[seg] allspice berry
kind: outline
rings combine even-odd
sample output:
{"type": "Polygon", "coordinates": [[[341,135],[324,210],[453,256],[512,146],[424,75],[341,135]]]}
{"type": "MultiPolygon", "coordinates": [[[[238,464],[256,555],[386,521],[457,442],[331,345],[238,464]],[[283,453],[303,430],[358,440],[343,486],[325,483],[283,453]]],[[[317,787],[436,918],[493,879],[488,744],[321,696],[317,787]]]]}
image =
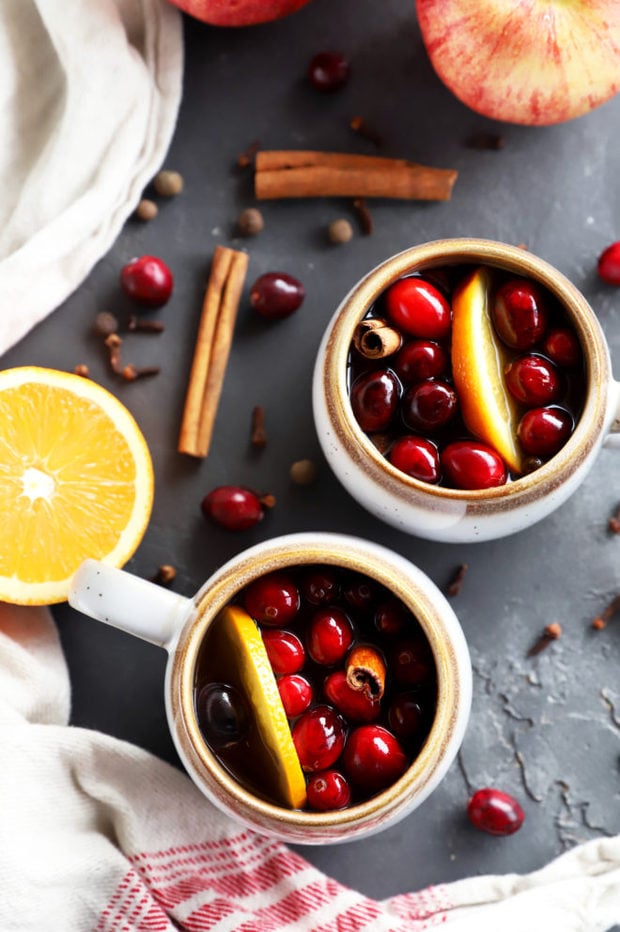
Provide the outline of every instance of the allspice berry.
{"type": "Polygon", "coordinates": [[[102,311],[97,314],[94,323],[94,330],[97,335],[106,337],[117,332],[119,328],[119,322],[117,317],[109,311],[102,311]]]}
{"type": "Polygon", "coordinates": [[[248,237],[256,235],[264,229],[264,220],[260,211],[255,208],[246,208],[238,216],[236,224],[237,231],[241,236],[248,237]]]}
{"type": "Polygon", "coordinates": [[[158,194],[164,197],[172,197],[180,194],[183,189],[184,183],[182,175],[178,171],[164,169],[158,172],[153,181],[154,187],[158,194]]]}
{"type": "Polygon", "coordinates": [[[156,203],[149,199],[144,198],[140,200],[135,213],[137,218],[143,221],[151,221],[158,215],[158,207],[156,203]]]}
{"type": "Polygon", "coordinates": [[[351,224],[347,219],[341,218],[331,222],[328,227],[328,237],[331,242],[337,244],[341,244],[349,242],[353,236],[353,229],[351,224]]]}
{"type": "Polygon", "coordinates": [[[315,463],[309,459],[303,459],[292,463],[290,470],[290,478],[293,483],[304,486],[313,484],[316,480],[318,471],[315,463]]]}

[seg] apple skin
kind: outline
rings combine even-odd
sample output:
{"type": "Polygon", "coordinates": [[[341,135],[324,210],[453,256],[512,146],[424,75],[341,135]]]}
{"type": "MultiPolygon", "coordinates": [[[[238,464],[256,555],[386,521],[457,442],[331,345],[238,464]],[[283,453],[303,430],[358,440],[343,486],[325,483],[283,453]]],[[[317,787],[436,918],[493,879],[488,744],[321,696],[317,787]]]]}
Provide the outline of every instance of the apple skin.
{"type": "Polygon", "coordinates": [[[175,5],[185,12],[200,20],[213,25],[228,27],[242,27],[271,21],[285,16],[296,11],[307,4],[310,0],[169,0],[175,5]]]}
{"type": "Polygon", "coordinates": [[[440,79],[463,103],[482,115],[505,122],[529,125],[550,125],[578,117],[606,101],[620,90],[620,0],[460,0],[416,0],[418,21],[429,57],[440,79]]]}

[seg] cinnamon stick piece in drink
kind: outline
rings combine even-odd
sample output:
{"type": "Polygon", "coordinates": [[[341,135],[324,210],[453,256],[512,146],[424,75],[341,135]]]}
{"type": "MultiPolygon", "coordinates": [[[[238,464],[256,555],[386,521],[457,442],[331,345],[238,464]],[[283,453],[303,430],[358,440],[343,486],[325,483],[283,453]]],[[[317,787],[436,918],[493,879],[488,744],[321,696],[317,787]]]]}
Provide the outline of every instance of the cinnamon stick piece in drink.
{"type": "Polygon", "coordinates": [[[261,150],[256,155],[255,191],[257,199],[274,199],[304,197],[378,197],[411,200],[449,200],[458,174],[455,170],[433,168],[404,160],[362,155],[289,150],[261,150]]]}

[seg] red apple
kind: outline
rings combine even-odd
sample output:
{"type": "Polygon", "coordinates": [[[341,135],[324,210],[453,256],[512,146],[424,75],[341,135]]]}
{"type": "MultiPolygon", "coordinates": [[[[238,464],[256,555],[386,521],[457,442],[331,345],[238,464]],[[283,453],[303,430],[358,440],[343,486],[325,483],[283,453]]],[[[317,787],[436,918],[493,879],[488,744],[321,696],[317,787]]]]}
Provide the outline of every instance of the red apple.
{"type": "Polygon", "coordinates": [[[530,125],[545,125],[562,122],[583,114],[606,101],[620,90],[620,0],[460,0],[416,0],[419,25],[431,62],[442,81],[463,103],[485,116],[502,121],[530,125]]]}
{"type": "Polygon", "coordinates": [[[294,12],[304,6],[310,0],[170,0],[177,6],[185,12],[203,21],[213,25],[231,27],[241,27],[271,21],[282,17],[294,12]]]}

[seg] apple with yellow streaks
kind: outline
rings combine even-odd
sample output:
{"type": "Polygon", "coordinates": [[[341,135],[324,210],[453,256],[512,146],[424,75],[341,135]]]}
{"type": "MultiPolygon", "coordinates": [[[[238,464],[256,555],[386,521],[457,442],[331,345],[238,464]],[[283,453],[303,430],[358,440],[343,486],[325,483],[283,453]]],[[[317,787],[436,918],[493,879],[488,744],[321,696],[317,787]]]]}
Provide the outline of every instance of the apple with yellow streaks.
{"type": "Polygon", "coordinates": [[[501,121],[529,125],[549,125],[575,118],[602,104],[620,91],[620,0],[416,0],[418,20],[427,52],[440,79],[465,104],[482,115],[501,121]]]}
{"type": "Polygon", "coordinates": [[[278,19],[296,11],[307,4],[310,0],[169,0],[185,12],[204,22],[217,26],[232,27],[240,27],[263,23],[278,19]]]}

